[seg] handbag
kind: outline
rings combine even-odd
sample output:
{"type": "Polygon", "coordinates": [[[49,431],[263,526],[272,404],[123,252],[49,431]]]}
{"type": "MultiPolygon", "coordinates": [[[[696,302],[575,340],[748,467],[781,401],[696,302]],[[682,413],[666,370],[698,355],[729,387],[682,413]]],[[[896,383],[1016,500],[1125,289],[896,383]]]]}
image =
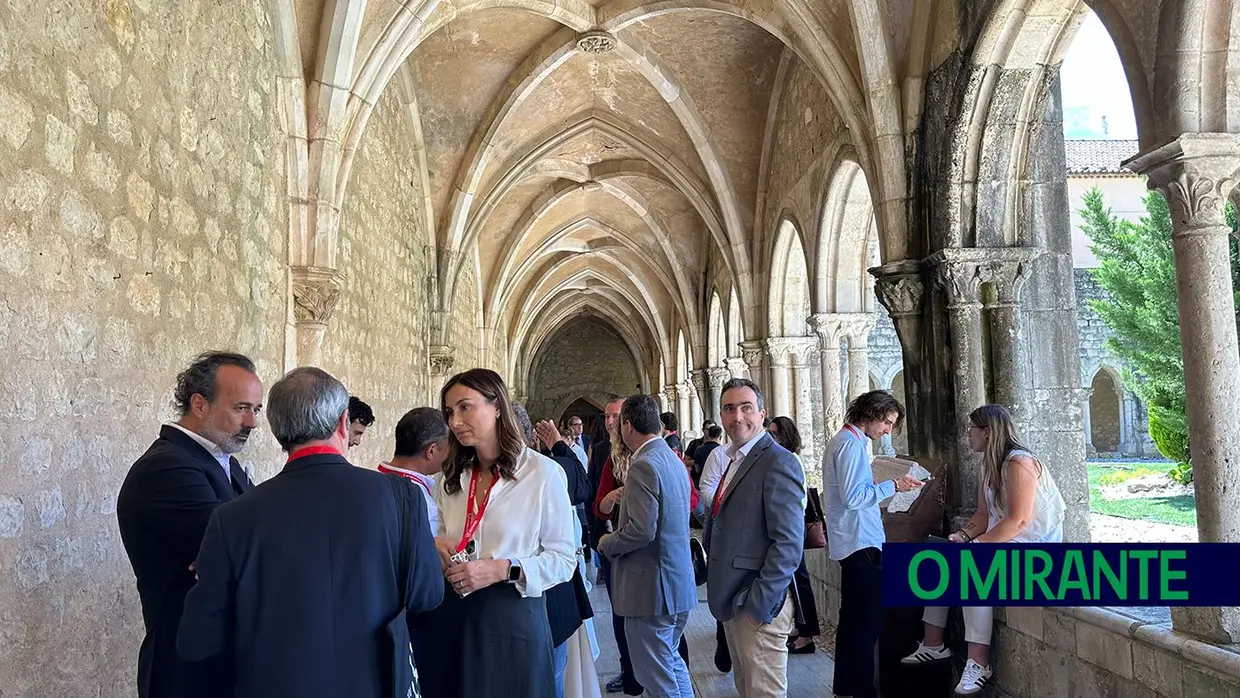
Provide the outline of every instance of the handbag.
{"type": "Polygon", "coordinates": [[[700,586],[706,583],[707,579],[707,569],[706,558],[703,545],[696,537],[690,537],[690,549],[694,575],[695,586],[700,586]]]}
{"type": "Polygon", "coordinates": [[[412,536],[409,493],[412,485],[401,476],[389,474],[389,482],[397,508],[400,525],[398,560],[398,581],[400,592],[400,602],[398,614],[384,626],[385,633],[392,643],[392,656],[393,698],[421,698],[417,671],[414,664],[410,633],[407,622],[407,613],[410,559],[409,549],[412,536]]]}
{"type": "Polygon", "coordinates": [[[825,524],[825,518],[817,489],[810,487],[808,493],[806,515],[804,550],[821,549],[826,547],[825,524]]]}

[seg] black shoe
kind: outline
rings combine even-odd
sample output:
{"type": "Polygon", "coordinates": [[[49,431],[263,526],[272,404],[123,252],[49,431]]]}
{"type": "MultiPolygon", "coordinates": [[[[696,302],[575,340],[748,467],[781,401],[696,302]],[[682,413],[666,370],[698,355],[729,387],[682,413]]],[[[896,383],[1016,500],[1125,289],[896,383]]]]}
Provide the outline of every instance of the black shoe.
{"type": "Polygon", "coordinates": [[[732,669],[732,663],[728,647],[726,642],[717,642],[714,658],[714,662],[717,669],[722,673],[728,674],[732,669]]]}
{"type": "Polygon", "coordinates": [[[623,688],[623,684],[622,675],[617,675],[605,685],[605,688],[608,693],[615,693],[620,692],[623,688]]]}
{"type": "Polygon", "coordinates": [[[812,641],[801,647],[797,647],[794,642],[789,644],[788,649],[788,654],[810,654],[816,652],[816,644],[812,641]]]}

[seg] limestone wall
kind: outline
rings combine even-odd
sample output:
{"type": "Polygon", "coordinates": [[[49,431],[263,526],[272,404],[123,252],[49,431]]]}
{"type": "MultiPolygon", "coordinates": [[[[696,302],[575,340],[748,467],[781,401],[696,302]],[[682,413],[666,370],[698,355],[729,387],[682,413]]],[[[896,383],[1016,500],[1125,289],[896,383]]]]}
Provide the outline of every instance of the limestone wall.
{"type": "MultiPolygon", "coordinates": [[[[9,426],[0,451],[0,693],[26,696],[133,696],[141,620],[132,573],[118,536],[115,497],[130,464],[156,437],[159,423],[171,417],[173,377],[197,351],[218,347],[240,350],[255,358],[268,385],[282,369],[286,312],[284,143],[272,76],[276,71],[266,3],[13,0],[0,4],[0,350],[0,411],[9,426]]],[[[241,458],[260,478],[273,472],[277,449],[262,427],[241,458]]]]}
{"type": "MultiPolygon", "coordinates": [[[[454,373],[482,366],[479,345],[481,337],[479,330],[479,307],[477,269],[475,261],[471,260],[463,267],[461,280],[458,285],[451,318],[450,343],[454,350],[455,360],[451,373],[454,373]]],[[[511,389],[512,380],[507,376],[503,376],[511,389]]]]}
{"type": "Polygon", "coordinates": [[[373,407],[377,420],[362,443],[349,454],[354,463],[371,467],[392,456],[395,424],[408,409],[426,404],[427,349],[426,248],[429,239],[420,205],[423,200],[404,107],[393,90],[387,90],[372,114],[355,160],[342,212],[339,264],[345,279],[340,301],[323,340],[323,367],[344,381],[348,389],[373,407]]]}
{"type": "Polygon", "coordinates": [[[534,372],[530,380],[527,410],[533,419],[559,419],[561,410],[578,397],[589,396],[602,405],[614,397],[637,393],[640,375],[626,344],[613,330],[600,321],[588,319],[567,326],[548,342],[537,359],[534,372]]]}

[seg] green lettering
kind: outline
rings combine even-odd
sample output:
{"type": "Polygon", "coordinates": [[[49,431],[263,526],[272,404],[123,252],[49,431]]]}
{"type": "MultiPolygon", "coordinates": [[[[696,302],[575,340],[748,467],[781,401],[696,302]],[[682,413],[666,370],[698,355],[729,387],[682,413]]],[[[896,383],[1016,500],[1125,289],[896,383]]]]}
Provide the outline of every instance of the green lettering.
{"type": "Polygon", "coordinates": [[[933,550],[921,550],[914,555],[910,563],[908,577],[910,588],[917,597],[922,600],[931,600],[938,599],[948,587],[950,576],[947,562],[942,554],[933,550]],[[921,563],[926,560],[930,560],[937,564],[939,569],[939,583],[932,591],[928,591],[920,585],[918,578],[918,570],[921,563]]]}
{"type": "Polygon", "coordinates": [[[1093,596],[1096,600],[1101,598],[1101,579],[1104,575],[1119,600],[1127,600],[1127,568],[1128,560],[1127,551],[1120,551],[1120,564],[1118,578],[1103,552],[1096,549],[1093,553],[1093,596]]]}
{"type": "Polygon", "coordinates": [[[1069,550],[1066,554],[1058,591],[1058,601],[1066,598],[1069,590],[1079,590],[1082,600],[1087,601],[1091,600],[1088,579],[1084,567],[1084,563],[1081,551],[1077,550],[1069,550]]]}
{"type": "Polygon", "coordinates": [[[1024,587],[1024,600],[1034,600],[1033,585],[1037,584],[1043,590],[1041,599],[1052,600],[1056,598],[1045,581],[1051,573],[1051,556],[1043,550],[1034,549],[1025,551],[1025,563],[1026,577],[1024,587]],[[1040,561],[1042,569],[1036,571],[1034,561],[1040,561]]]}
{"type": "Polygon", "coordinates": [[[1019,592],[1020,588],[1021,554],[1019,550],[1014,549],[1009,551],[1011,558],[1011,562],[1010,566],[1011,570],[1011,579],[1010,596],[1004,597],[1000,596],[1004,600],[1010,599],[1015,600],[1020,598],[1019,592]]]}
{"type": "Polygon", "coordinates": [[[1187,575],[1186,570],[1170,570],[1170,560],[1184,560],[1187,554],[1185,550],[1165,550],[1160,552],[1160,561],[1161,601],[1178,600],[1188,600],[1189,596],[1188,592],[1184,590],[1178,590],[1174,591],[1169,588],[1169,582],[1173,580],[1185,580],[1187,575]]]}
{"type": "Polygon", "coordinates": [[[1151,560],[1155,559],[1158,555],[1158,551],[1152,550],[1132,550],[1128,552],[1130,560],[1139,560],[1139,594],[1137,598],[1144,600],[1149,600],[1149,565],[1151,560]]]}
{"type": "Polygon", "coordinates": [[[1001,597],[1006,586],[1007,568],[1006,558],[1002,551],[994,555],[984,581],[980,577],[980,573],[971,551],[963,550],[961,560],[962,571],[961,584],[961,599],[970,599],[969,593],[971,588],[976,590],[978,600],[990,600],[991,590],[998,578],[998,589],[1001,597]]]}

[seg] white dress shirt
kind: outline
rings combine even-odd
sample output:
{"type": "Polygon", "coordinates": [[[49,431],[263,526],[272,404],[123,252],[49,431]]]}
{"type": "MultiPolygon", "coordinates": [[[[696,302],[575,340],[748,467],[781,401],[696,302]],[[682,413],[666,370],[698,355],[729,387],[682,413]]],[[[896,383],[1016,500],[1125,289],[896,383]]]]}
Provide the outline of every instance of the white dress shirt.
{"type": "Polygon", "coordinates": [[[168,422],[166,425],[177,429],[184,433],[205,448],[220,464],[225,474],[226,478],[231,482],[231,455],[223,452],[221,448],[215,443],[175,422],[168,422]]]}
{"type": "Polygon", "coordinates": [[[437,482],[437,477],[423,474],[419,472],[395,466],[388,462],[381,462],[377,469],[381,472],[398,474],[411,480],[416,484],[418,491],[422,493],[426,504],[430,530],[434,536],[438,528],[439,517],[438,510],[433,494],[434,489],[437,482]]]}
{"type": "Polygon", "coordinates": [[[699,483],[699,494],[702,501],[709,507],[713,505],[713,499],[721,481],[728,463],[727,449],[721,446],[712,450],[705,461],[699,483]]]}
{"type": "Polygon", "coordinates": [[[727,451],[727,458],[723,482],[719,489],[726,491],[741,464],[757,441],[769,433],[765,430],[759,430],[750,440],[741,445],[715,449],[717,451],[727,451]]]}
{"type": "MultiPolygon", "coordinates": [[[[515,583],[517,591],[526,597],[539,597],[549,588],[570,580],[576,567],[575,519],[567,491],[567,479],[558,463],[526,447],[519,457],[515,469],[515,480],[500,478],[492,487],[486,509],[475,538],[477,559],[517,559],[522,571],[522,579],[515,583]]],[[[434,497],[439,513],[438,535],[447,537],[454,547],[462,538],[469,501],[470,470],[461,474],[460,491],[449,496],[442,487],[434,487],[434,497]]]]}

